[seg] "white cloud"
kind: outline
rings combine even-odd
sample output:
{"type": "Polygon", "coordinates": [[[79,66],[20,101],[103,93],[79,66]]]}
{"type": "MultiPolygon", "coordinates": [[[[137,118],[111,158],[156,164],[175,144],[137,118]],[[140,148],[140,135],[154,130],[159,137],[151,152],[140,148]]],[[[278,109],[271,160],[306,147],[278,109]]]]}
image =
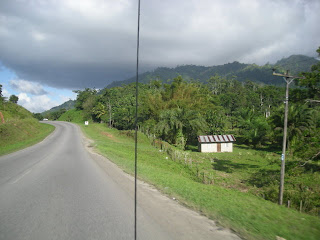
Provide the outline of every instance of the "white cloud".
{"type": "Polygon", "coordinates": [[[17,96],[19,97],[19,102],[21,105],[26,104],[31,102],[31,98],[25,93],[21,93],[17,96]]]}
{"type": "Polygon", "coordinates": [[[72,94],[71,98],[67,92],[66,95],[57,95],[57,93],[52,92],[47,95],[31,95],[27,93],[23,92],[22,92],[18,94],[18,98],[19,98],[18,104],[22,106],[28,110],[35,113],[40,112],[42,112],[48,110],[52,108],[60,105],[67,101],[75,97],[72,94]],[[55,97],[52,96],[54,95],[55,97]]]}
{"type": "Polygon", "coordinates": [[[32,112],[42,112],[52,108],[53,107],[58,105],[56,102],[52,101],[49,97],[45,95],[37,96],[30,96],[26,93],[20,93],[18,96],[19,99],[18,104],[22,106],[32,112]]]}
{"type": "Polygon", "coordinates": [[[58,89],[45,86],[42,86],[38,83],[31,82],[23,80],[19,80],[13,79],[15,80],[5,81],[7,82],[3,85],[8,87],[3,89],[3,95],[8,98],[11,94],[17,95],[19,99],[18,104],[19,104],[27,109],[32,112],[42,112],[50,109],[53,107],[60,105],[65,102],[71,99],[76,99],[76,94],[71,91],[67,89],[58,89]]]}
{"type": "Polygon", "coordinates": [[[43,87],[38,83],[36,83],[24,80],[18,79],[14,79],[9,81],[10,85],[14,90],[21,92],[28,93],[34,95],[43,95],[47,94],[47,90],[46,92],[43,87]]]}
{"type": "Polygon", "coordinates": [[[70,100],[74,100],[75,98],[74,97],[72,98],[68,96],[59,95],[59,101],[57,102],[61,103],[59,105],[70,100]]]}
{"type": "Polygon", "coordinates": [[[10,93],[5,89],[3,87],[2,91],[2,95],[5,97],[9,98],[10,97],[10,93]]]}

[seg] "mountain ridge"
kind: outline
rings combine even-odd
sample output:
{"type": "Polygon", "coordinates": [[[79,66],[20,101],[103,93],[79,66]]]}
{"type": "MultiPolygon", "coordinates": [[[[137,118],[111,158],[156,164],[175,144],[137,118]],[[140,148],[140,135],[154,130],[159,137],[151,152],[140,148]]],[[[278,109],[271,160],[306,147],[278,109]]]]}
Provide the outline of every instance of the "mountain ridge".
{"type": "MultiPolygon", "coordinates": [[[[282,79],[272,75],[272,69],[275,68],[281,72],[285,72],[288,68],[292,74],[297,74],[301,72],[305,72],[310,71],[311,66],[319,62],[315,58],[302,55],[292,55],[288,57],[280,59],[274,64],[267,64],[260,66],[256,64],[251,64],[241,63],[237,61],[220,65],[212,66],[185,65],[181,65],[174,68],[164,67],[159,67],[152,71],[149,71],[139,74],[139,82],[143,83],[147,83],[153,80],[160,80],[164,82],[169,81],[180,75],[186,80],[197,80],[204,83],[212,76],[219,75],[228,79],[235,78],[242,82],[248,80],[265,84],[282,85],[283,83],[282,79]]],[[[132,77],[125,80],[113,82],[106,87],[109,88],[120,86],[124,84],[129,84],[135,82],[136,78],[132,77]]]]}
{"type": "MultiPolygon", "coordinates": [[[[187,65],[180,65],[174,68],[164,67],[158,67],[152,71],[149,71],[139,74],[139,82],[143,83],[147,83],[153,80],[160,80],[164,82],[167,82],[180,75],[186,80],[198,80],[204,83],[213,76],[219,75],[228,79],[235,78],[241,82],[248,80],[259,83],[275,85],[283,85],[284,83],[283,79],[272,75],[272,69],[276,68],[278,72],[285,72],[288,68],[291,74],[298,74],[301,72],[305,72],[310,71],[311,66],[319,62],[319,61],[314,58],[303,55],[293,55],[279,60],[274,64],[267,64],[260,66],[256,64],[248,64],[235,61],[233,62],[215,66],[201,66],[189,64],[187,65]]],[[[74,108],[75,101],[70,100],[60,105],[52,108],[42,113],[45,114],[63,109],[63,108],[67,110],[74,108]]],[[[136,77],[132,77],[125,80],[113,82],[105,87],[107,88],[118,87],[123,85],[132,83],[136,81],[136,77]]]]}
{"type": "Polygon", "coordinates": [[[69,110],[74,108],[75,101],[70,99],[71,100],[69,100],[58,106],[56,106],[52,108],[41,113],[43,115],[45,115],[49,113],[57,111],[61,109],[69,110]]]}

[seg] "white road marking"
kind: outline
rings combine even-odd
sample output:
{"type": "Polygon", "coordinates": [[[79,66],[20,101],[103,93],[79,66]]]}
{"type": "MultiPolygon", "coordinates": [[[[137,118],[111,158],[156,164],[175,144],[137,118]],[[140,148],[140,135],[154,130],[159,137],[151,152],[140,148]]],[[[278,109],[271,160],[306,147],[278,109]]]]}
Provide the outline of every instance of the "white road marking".
{"type": "Polygon", "coordinates": [[[31,169],[30,169],[27,171],[19,177],[14,181],[10,184],[15,184],[16,183],[20,180],[25,176],[31,172],[31,169]]]}

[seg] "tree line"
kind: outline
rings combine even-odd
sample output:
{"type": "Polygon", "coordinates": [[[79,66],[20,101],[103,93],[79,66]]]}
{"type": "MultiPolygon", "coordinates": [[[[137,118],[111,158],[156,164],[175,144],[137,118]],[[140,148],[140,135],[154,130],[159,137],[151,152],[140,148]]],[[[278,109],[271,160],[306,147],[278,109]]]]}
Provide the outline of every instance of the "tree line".
{"type": "MultiPolygon", "coordinates": [[[[164,83],[159,80],[154,80],[147,84],[139,83],[139,115],[138,123],[140,131],[151,134],[184,150],[188,145],[195,145],[199,134],[235,134],[240,142],[256,148],[268,146],[276,146],[281,147],[284,112],[284,105],[285,87],[258,84],[250,81],[240,82],[235,78],[229,80],[216,74],[204,83],[193,81],[186,81],[180,76],[173,79],[171,83],[164,83]]],[[[312,66],[312,72],[302,73],[306,78],[296,83],[296,86],[290,89],[290,101],[288,127],[288,150],[292,155],[306,159],[319,159],[320,140],[319,89],[319,76],[320,64],[312,66]]],[[[88,88],[82,91],[76,91],[77,97],[75,106],[77,110],[82,110],[85,118],[100,122],[104,122],[112,127],[122,130],[134,129],[135,97],[135,84],[128,84],[120,87],[106,88],[100,91],[88,88]]]]}

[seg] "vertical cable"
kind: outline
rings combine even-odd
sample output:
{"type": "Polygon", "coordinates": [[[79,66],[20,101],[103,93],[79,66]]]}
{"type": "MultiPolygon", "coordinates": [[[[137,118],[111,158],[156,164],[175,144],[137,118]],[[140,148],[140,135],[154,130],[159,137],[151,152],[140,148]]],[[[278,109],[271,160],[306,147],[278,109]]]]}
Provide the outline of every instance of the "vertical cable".
{"type": "Polygon", "coordinates": [[[140,23],[140,0],[138,0],[138,17],[137,36],[137,50],[136,69],[136,100],[135,119],[135,165],[134,194],[134,239],[136,240],[137,238],[137,153],[138,141],[137,143],[138,137],[138,85],[139,59],[139,43],[140,23]]]}

